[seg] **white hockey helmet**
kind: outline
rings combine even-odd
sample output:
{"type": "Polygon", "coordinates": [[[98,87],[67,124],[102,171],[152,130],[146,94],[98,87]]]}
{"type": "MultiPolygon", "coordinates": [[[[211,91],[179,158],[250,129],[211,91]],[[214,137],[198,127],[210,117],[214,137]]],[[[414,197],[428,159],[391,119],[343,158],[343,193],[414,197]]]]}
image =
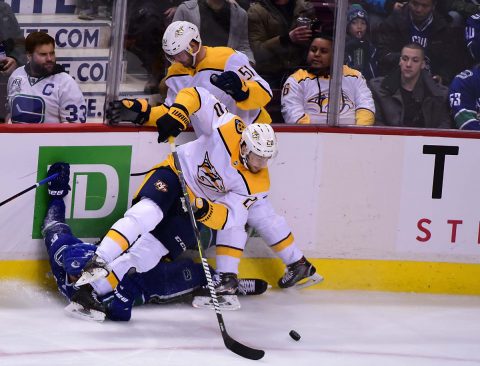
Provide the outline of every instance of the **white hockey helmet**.
{"type": "Polygon", "coordinates": [[[193,57],[193,64],[195,64],[195,59],[196,55],[200,49],[202,44],[199,32],[197,27],[195,24],[185,21],[175,21],[170,24],[165,31],[162,41],[162,48],[170,62],[174,62],[171,56],[175,56],[184,50],[193,57]],[[194,53],[190,43],[193,40],[199,43],[198,50],[194,53]]]}
{"type": "Polygon", "coordinates": [[[241,155],[244,165],[249,169],[247,165],[248,161],[248,156],[250,152],[261,158],[266,162],[277,155],[278,151],[278,145],[275,133],[271,125],[260,123],[252,123],[243,130],[240,143],[241,149],[241,155]],[[245,144],[245,148],[241,147],[245,144]]]}

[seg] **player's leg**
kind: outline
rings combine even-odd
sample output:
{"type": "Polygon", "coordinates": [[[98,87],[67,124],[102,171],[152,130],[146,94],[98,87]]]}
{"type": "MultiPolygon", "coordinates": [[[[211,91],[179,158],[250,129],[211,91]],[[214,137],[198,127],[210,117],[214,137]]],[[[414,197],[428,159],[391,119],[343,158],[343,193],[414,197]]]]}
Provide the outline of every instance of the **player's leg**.
{"type": "Polygon", "coordinates": [[[82,286],[72,297],[72,305],[68,309],[69,313],[77,313],[77,317],[102,321],[106,315],[115,320],[129,320],[133,301],[137,297],[142,295],[142,289],[133,281],[132,273],[141,272],[147,272],[156,266],[161,258],[169,252],[157,239],[148,233],[141,236],[129,250],[118,257],[110,263],[111,270],[107,277],[102,277],[97,279],[89,284],[82,286]],[[111,302],[104,303],[99,299],[109,295],[113,290],[114,300],[117,298],[116,306],[111,311],[110,306],[111,302]],[[92,314],[92,310],[103,313],[103,317],[101,320],[98,313],[92,314]],[[84,313],[87,316],[80,316],[84,313]],[[110,311],[114,313],[110,316],[110,311]]]}
{"type": "MultiPolygon", "coordinates": [[[[247,235],[243,226],[241,227],[234,227],[230,229],[217,231],[216,244],[216,260],[217,270],[213,277],[213,282],[220,306],[224,310],[238,310],[241,306],[238,298],[239,290],[238,267],[247,239],[247,235]]],[[[193,306],[199,308],[213,307],[208,289],[204,288],[203,290],[197,292],[192,303],[193,306]]]]}
{"type": "Polygon", "coordinates": [[[137,194],[132,207],[125,212],[124,217],[115,223],[102,240],[96,254],[84,269],[82,276],[76,284],[80,285],[92,282],[98,278],[105,277],[109,274],[110,270],[109,264],[122,253],[129,249],[139,237],[151,231],[164,219],[165,215],[170,209],[172,205],[178,201],[180,192],[180,187],[177,176],[170,168],[161,168],[152,172],[146,177],[137,194]]]}
{"type": "Polygon", "coordinates": [[[247,234],[244,227],[234,227],[227,230],[221,230],[217,231],[216,250],[217,276],[215,283],[217,293],[221,295],[236,295],[238,290],[238,266],[246,244],[247,238],[247,234]]]}
{"type": "Polygon", "coordinates": [[[279,287],[286,288],[294,286],[299,287],[306,287],[322,281],[323,277],[316,273],[316,269],[305,257],[300,249],[296,244],[293,234],[284,217],[275,212],[271,204],[267,199],[263,199],[252,205],[249,210],[248,225],[254,228],[261,237],[282,260],[286,266],[285,272],[283,276],[278,282],[279,287]]]}

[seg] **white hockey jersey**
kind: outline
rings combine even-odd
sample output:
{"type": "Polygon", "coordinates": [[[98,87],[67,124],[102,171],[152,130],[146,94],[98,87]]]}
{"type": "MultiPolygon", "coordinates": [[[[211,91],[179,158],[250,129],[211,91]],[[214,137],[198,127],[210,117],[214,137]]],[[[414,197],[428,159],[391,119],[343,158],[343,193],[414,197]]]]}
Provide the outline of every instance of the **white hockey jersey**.
{"type": "MultiPolygon", "coordinates": [[[[299,69],[287,79],[282,89],[281,104],[282,115],[286,123],[293,124],[326,124],[329,101],[329,77],[317,76],[303,69],[299,69]]],[[[373,125],[375,109],[373,98],[364,78],[357,70],[344,66],[343,69],[342,92],[340,104],[340,109],[339,124],[344,125],[373,125]]]]}
{"type": "MultiPolygon", "coordinates": [[[[234,226],[244,226],[246,222],[250,205],[258,200],[267,196],[270,185],[268,169],[266,168],[255,174],[250,172],[240,161],[240,144],[241,134],[245,127],[244,122],[236,116],[229,112],[211,93],[201,87],[182,89],[182,100],[188,94],[187,98],[193,102],[198,123],[202,133],[196,140],[182,145],[177,148],[179,158],[187,185],[195,196],[205,198],[213,202],[222,204],[228,208],[228,214],[222,229],[230,228],[234,226]]],[[[174,169],[173,161],[170,156],[168,164],[174,169]]],[[[159,166],[167,164],[163,162],[159,166]]]]}
{"type": "Polygon", "coordinates": [[[78,122],[82,123],[86,122],[86,106],[84,97],[78,85],[70,75],[64,72],[57,73],[43,78],[36,78],[29,76],[23,66],[15,70],[9,78],[8,83],[8,103],[10,111],[10,121],[13,123],[43,123],[78,122]]]}
{"type": "MultiPolygon", "coordinates": [[[[211,93],[234,114],[239,116],[245,123],[249,124],[254,122],[265,123],[271,123],[271,118],[263,107],[269,102],[272,96],[272,92],[268,83],[259,76],[254,69],[250,66],[248,58],[242,53],[227,47],[205,47],[206,51],[206,57],[194,68],[187,68],[179,63],[174,63],[169,67],[165,83],[168,88],[167,96],[165,103],[170,106],[181,89],[194,86],[202,87],[206,89],[211,93]],[[210,76],[213,74],[219,74],[225,71],[234,71],[241,79],[246,81],[249,89],[249,96],[245,101],[237,102],[229,95],[222,90],[210,83],[210,76]]],[[[194,116],[191,121],[194,126],[197,124],[197,118],[194,116]]]]}

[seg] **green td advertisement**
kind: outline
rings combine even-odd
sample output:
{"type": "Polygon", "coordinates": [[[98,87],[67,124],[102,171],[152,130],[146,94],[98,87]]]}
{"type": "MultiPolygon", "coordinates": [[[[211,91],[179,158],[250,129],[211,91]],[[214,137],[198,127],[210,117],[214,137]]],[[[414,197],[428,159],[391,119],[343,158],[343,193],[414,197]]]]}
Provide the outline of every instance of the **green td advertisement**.
{"type": "MultiPolygon", "coordinates": [[[[37,181],[45,178],[49,166],[56,162],[62,161],[70,164],[70,186],[72,190],[64,199],[66,206],[66,220],[75,235],[81,238],[94,238],[103,236],[115,221],[122,217],[128,206],[128,199],[132,146],[71,146],[65,147],[53,146],[39,147],[39,153],[37,181]]],[[[36,194],[32,238],[37,239],[41,238],[41,225],[47,209],[48,198],[46,185],[38,188],[36,194]]]]}

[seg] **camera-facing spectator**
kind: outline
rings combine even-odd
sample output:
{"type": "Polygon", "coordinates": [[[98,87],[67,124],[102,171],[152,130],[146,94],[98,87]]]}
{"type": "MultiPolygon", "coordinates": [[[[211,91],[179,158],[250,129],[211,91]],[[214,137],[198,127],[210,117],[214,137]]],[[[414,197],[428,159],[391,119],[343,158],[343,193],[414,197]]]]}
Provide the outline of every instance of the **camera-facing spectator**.
{"type": "Polygon", "coordinates": [[[397,11],[393,11],[380,28],[378,39],[379,60],[382,74],[387,74],[397,65],[401,50],[404,45],[411,43],[417,43],[425,48],[426,58],[426,69],[430,70],[435,79],[447,85],[458,71],[465,68],[465,47],[461,33],[451,28],[444,17],[435,11],[437,0],[411,0],[397,11]]]}
{"type": "Polygon", "coordinates": [[[375,45],[370,41],[368,31],[369,21],[367,12],[359,5],[353,4],[349,9],[347,16],[347,36],[345,48],[345,52],[346,64],[352,68],[360,71],[367,81],[377,76],[377,51],[375,45]]]}
{"type": "Polygon", "coordinates": [[[472,57],[476,61],[477,65],[470,69],[463,71],[454,78],[450,86],[449,95],[449,99],[452,116],[458,129],[469,130],[480,130],[480,117],[479,119],[480,107],[478,101],[480,97],[480,70],[479,66],[480,60],[480,13],[469,17],[466,22],[466,32],[465,32],[468,49],[472,57]]]}
{"type": "Polygon", "coordinates": [[[250,6],[248,13],[248,28],[250,44],[254,54],[257,72],[269,83],[272,88],[280,88],[283,79],[304,62],[304,55],[312,36],[312,20],[314,16],[314,10],[311,4],[304,0],[260,0],[250,6]],[[297,24],[298,17],[301,23],[297,24]],[[305,20],[311,21],[305,24],[305,20]]]}
{"type": "Polygon", "coordinates": [[[196,25],[199,30],[202,41],[205,46],[227,46],[243,53],[249,58],[250,62],[254,64],[254,57],[249,43],[248,34],[248,19],[246,11],[233,0],[188,0],[179,5],[174,16],[173,21],[187,21],[196,25]]]}
{"type": "Polygon", "coordinates": [[[48,123],[71,122],[86,122],[86,107],[83,95],[79,87],[70,75],[66,73],[61,65],[56,64],[54,39],[46,33],[40,32],[33,32],[28,35],[25,42],[25,48],[29,62],[24,66],[17,69],[13,72],[8,81],[8,102],[10,110],[10,119],[12,123],[48,123]]]}
{"type": "MultiPolygon", "coordinates": [[[[283,86],[282,95],[282,112],[285,122],[291,124],[326,124],[329,101],[329,94],[330,72],[332,57],[332,34],[316,34],[311,42],[307,56],[307,68],[298,70],[289,77],[283,86]]],[[[339,125],[372,125],[374,121],[374,104],[371,93],[364,78],[359,71],[343,66],[342,93],[340,109],[339,125]]]]}
{"type": "Polygon", "coordinates": [[[435,128],[451,128],[452,126],[447,105],[447,88],[437,83],[425,69],[425,53],[423,47],[415,43],[411,43],[402,48],[398,69],[385,77],[374,78],[369,82],[375,103],[375,125],[402,127],[435,128]]]}

